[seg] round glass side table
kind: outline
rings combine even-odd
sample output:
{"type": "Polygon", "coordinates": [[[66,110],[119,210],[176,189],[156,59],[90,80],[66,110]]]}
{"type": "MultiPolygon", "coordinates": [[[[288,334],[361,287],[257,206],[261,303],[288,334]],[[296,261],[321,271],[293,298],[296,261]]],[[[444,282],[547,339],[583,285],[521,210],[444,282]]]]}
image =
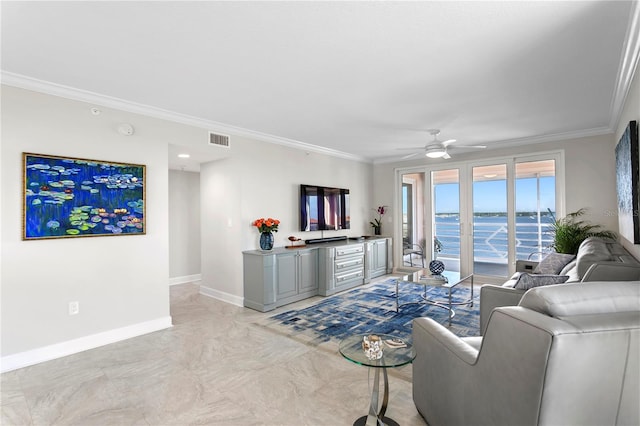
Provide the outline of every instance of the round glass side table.
{"type": "Polygon", "coordinates": [[[412,345],[396,336],[391,335],[370,333],[365,335],[353,335],[342,340],[339,346],[339,350],[342,356],[352,362],[369,368],[375,372],[368,415],[363,416],[354,421],[354,426],[365,426],[369,417],[375,420],[377,425],[398,426],[397,422],[385,416],[388,404],[389,389],[387,369],[404,366],[412,362],[415,356],[412,345]],[[377,335],[382,341],[382,356],[378,359],[370,359],[363,348],[364,336],[377,335]],[[381,371],[383,379],[383,392],[382,403],[378,411],[380,379],[381,371]]]}

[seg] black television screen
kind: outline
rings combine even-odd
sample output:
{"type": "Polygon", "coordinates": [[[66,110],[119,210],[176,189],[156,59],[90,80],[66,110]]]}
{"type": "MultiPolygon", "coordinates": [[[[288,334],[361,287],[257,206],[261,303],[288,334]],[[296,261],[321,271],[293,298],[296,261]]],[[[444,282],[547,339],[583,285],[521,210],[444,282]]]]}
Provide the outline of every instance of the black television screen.
{"type": "Polygon", "coordinates": [[[349,189],[334,188],[302,184],[300,187],[300,231],[333,230],[350,229],[349,201],[349,189]]]}

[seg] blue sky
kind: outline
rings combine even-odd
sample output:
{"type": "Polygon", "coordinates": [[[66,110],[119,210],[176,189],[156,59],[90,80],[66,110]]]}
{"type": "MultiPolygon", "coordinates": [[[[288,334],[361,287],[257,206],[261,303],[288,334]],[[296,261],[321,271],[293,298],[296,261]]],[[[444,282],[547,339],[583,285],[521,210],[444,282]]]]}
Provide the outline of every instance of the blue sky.
{"type": "MultiPolygon", "coordinates": [[[[474,195],[473,202],[475,212],[506,212],[507,208],[506,197],[506,181],[502,180],[492,181],[475,182],[473,186],[474,195]]],[[[436,213],[459,212],[459,184],[442,184],[435,186],[436,213]]],[[[516,179],[516,211],[536,211],[536,178],[516,179]]],[[[546,212],[548,207],[555,212],[555,177],[542,177],[540,183],[541,212],[546,212]]]]}

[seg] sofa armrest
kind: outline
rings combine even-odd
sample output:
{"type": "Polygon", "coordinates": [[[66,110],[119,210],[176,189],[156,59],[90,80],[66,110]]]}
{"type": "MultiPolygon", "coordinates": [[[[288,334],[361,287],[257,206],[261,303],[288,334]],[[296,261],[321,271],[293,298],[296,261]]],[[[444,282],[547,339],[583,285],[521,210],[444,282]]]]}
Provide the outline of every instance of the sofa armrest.
{"type": "Polygon", "coordinates": [[[480,334],[483,335],[485,330],[491,313],[495,308],[505,306],[517,306],[526,290],[517,289],[487,284],[481,287],[480,292],[480,334]]]}
{"type": "MultiPolygon", "coordinates": [[[[436,341],[449,352],[448,356],[455,356],[465,363],[470,365],[475,362],[478,354],[478,350],[468,343],[462,338],[458,337],[445,327],[431,318],[425,317],[422,317],[413,319],[412,330],[414,346],[424,344],[431,344],[436,341]]],[[[416,348],[416,353],[420,352],[419,348],[416,348]]]]}
{"type": "Polygon", "coordinates": [[[516,272],[526,272],[531,273],[536,268],[539,263],[540,262],[529,260],[516,260],[516,272]]]}
{"type": "Polygon", "coordinates": [[[581,282],[592,281],[636,281],[640,280],[640,267],[637,265],[632,265],[619,262],[605,261],[601,262],[596,262],[591,265],[582,278],[581,282]]]}
{"type": "Polygon", "coordinates": [[[415,318],[412,323],[412,339],[416,357],[412,364],[412,392],[415,405],[423,417],[433,424],[443,424],[448,421],[452,424],[462,424],[462,413],[459,409],[459,399],[466,392],[465,385],[466,372],[475,364],[479,351],[452,333],[442,325],[430,318],[415,318]],[[457,413],[461,418],[456,421],[439,419],[438,412],[448,413],[457,413]],[[433,407],[437,407],[438,413],[433,411],[433,407]]]}

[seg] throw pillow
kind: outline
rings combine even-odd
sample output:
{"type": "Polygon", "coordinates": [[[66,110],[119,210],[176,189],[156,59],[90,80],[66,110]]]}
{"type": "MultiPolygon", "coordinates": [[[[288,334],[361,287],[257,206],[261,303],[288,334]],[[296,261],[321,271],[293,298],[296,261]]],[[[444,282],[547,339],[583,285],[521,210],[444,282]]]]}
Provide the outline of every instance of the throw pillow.
{"type": "Polygon", "coordinates": [[[514,287],[515,289],[519,289],[526,290],[536,287],[549,285],[556,284],[560,284],[566,282],[569,278],[569,276],[550,275],[533,274],[523,273],[518,279],[514,287]]]}
{"type": "Polygon", "coordinates": [[[576,256],[572,254],[550,253],[537,265],[533,272],[535,274],[546,274],[557,275],[564,267],[566,265],[573,260],[576,256]]]}

